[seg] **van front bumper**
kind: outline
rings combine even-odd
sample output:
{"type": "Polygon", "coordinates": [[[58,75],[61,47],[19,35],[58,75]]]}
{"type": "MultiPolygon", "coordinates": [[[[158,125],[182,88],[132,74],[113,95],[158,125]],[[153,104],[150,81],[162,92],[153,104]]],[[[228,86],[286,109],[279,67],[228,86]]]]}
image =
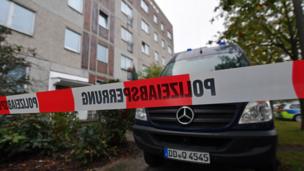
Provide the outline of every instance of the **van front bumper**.
{"type": "Polygon", "coordinates": [[[214,132],[188,132],[172,131],[154,128],[149,126],[135,125],[133,127],[135,143],[144,151],[162,157],[164,148],[171,148],[190,151],[205,152],[209,152],[211,164],[217,165],[219,164],[233,166],[260,166],[267,165],[274,162],[276,156],[277,134],[275,130],[255,131],[236,131],[214,132]]]}

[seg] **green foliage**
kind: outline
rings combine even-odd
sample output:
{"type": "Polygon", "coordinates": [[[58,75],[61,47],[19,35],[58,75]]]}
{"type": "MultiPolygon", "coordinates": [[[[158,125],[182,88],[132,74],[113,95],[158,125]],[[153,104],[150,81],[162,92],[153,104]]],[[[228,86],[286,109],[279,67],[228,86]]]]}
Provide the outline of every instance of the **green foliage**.
{"type": "Polygon", "coordinates": [[[75,113],[55,113],[51,115],[51,126],[52,136],[55,148],[54,150],[57,151],[68,149],[72,147],[73,142],[77,141],[77,136],[78,138],[77,132],[81,125],[79,119],[77,118],[75,113]]]}
{"type": "Polygon", "coordinates": [[[22,93],[25,91],[23,87],[24,85],[28,85],[30,84],[26,75],[26,68],[30,66],[28,62],[26,62],[24,58],[30,56],[35,56],[35,50],[31,49],[26,49],[21,46],[8,43],[6,40],[7,35],[11,33],[7,28],[0,26],[0,95],[8,95],[13,94],[22,93]]]}
{"type": "Polygon", "coordinates": [[[51,130],[50,132],[51,127],[49,118],[45,115],[46,116],[31,116],[27,118],[20,119],[17,126],[15,127],[15,131],[18,132],[26,137],[26,142],[25,146],[26,146],[28,151],[36,152],[37,151],[47,152],[52,151],[52,147],[53,147],[52,143],[51,130]]]}
{"type": "Polygon", "coordinates": [[[163,67],[157,64],[154,64],[148,67],[144,70],[138,74],[140,79],[152,78],[156,78],[159,77],[163,69],[163,67]]]}
{"type": "Polygon", "coordinates": [[[79,161],[84,165],[89,163],[92,162],[98,158],[103,158],[107,157],[107,152],[108,148],[107,147],[106,136],[104,132],[104,128],[103,124],[99,122],[100,123],[94,123],[82,126],[79,130],[78,133],[77,143],[74,144],[72,148],[71,153],[72,159],[78,160],[79,161]]]}
{"type": "Polygon", "coordinates": [[[279,144],[278,153],[278,159],[280,160],[281,164],[281,169],[279,170],[296,170],[294,171],[300,170],[298,171],[304,170],[304,155],[303,151],[300,150],[304,148],[304,132],[300,130],[299,129],[300,125],[298,122],[288,121],[282,121],[276,120],[275,122],[275,126],[277,130],[278,134],[278,146],[279,144]]]}
{"type": "Polygon", "coordinates": [[[125,134],[127,130],[133,123],[135,112],[134,110],[112,110],[110,111],[101,111],[104,120],[105,128],[106,132],[105,132],[107,139],[108,144],[112,146],[118,146],[122,144],[122,143],[126,141],[125,136],[125,134]]]}
{"type": "Polygon", "coordinates": [[[304,132],[300,130],[299,131],[300,123],[292,121],[282,121],[276,120],[275,125],[279,135],[278,139],[279,143],[279,145],[284,146],[288,145],[293,146],[303,146],[304,149],[304,132]]]}
{"type": "Polygon", "coordinates": [[[4,116],[0,117],[0,149],[1,153],[0,158],[0,162],[4,162],[18,156],[37,154],[58,157],[63,157],[68,161],[75,160],[79,161],[79,164],[86,165],[98,159],[104,159],[109,157],[110,152],[111,156],[115,155],[120,146],[125,143],[125,133],[132,123],[134,116],[134,110],[115,110],[111,111],[102,111],[100,121],[81,123],[74,113],[57,113],[38,115],[16,116],[4,116]]]}
{"type": "Polygon", "coordinates": [[[300,59],[299,52],[299,40],[297,34],[295,16],[293,12],[293,6],[291,0],[231,0],[221,0],[219,6],[214,10],[219,12],[217,17],[224,17],[226,30],[218,37],[221,39],[228,39],[240,45],[245,51],[253,63],[258,64],[263,64],[282,61],[284,58],[289,57],[294,60],[300,59]]]}
{"type": "Polygon", "coordinates": [[[14,118],[9,119],[5,118],[0,120],[4,123],[0,125],[0,146],[1,152],[0,161],[14,156],[18,154],[29,153],[34,153],[38,152],[47,153],[51,151],[53,147],[50,129],[50,122],[47,116],[27,116],[25,117],[14,118]]]}
{"type": "MultiPolygon", "coordinates": [[[[304,56],[301,56],[300,51],[300,42],[298,32],[303,32],[303,30],[298,30],[296,24],[296,17],[294,11],[293,0],[220,0],[220,5],[214,10],[219,12],[218,17],[224,17],[226,30],[219,36],[219,39],[228,39],[240,45],[245,51],[253,64],[265,64],[279,62],[288,59],[295,60],[304,59],[304,56]]],[[[304,99],[300,100],[302,113],[304,113],[304,99]]],[[[304,130],[304,121],[301,128],[304,130]]]]}

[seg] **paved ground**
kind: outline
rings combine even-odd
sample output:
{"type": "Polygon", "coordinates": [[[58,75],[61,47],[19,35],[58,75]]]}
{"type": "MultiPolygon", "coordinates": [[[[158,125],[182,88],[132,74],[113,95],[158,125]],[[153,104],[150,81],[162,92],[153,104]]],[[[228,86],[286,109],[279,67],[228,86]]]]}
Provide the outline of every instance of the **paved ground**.
{"type": "MultiPolygon", "coordinates": [[[[169,170],[180,171],[194,171],[198,170],[211,171],[223,171],[221,170],[230,171],[252,171],[250,170],[242,170],[234,168],[212,168],[214,169],[203,167],[201,165],[178,163],[180,162],[167,162],[164,166],[156,168],[150,168],[144,161],[142,152],[137,148],[135,144],[132,148],[134,148],[135,154],[130,154],[130,157],[118,160],[111,163],[102,168],[99,168],[95,170],[98,171],[165,171],[169,170]]],[[[128,141],[133,142],[134,142],[133,137],[131,132],[128,132],[127,137],[128,141]]]]}
{"type": "Polygon", "coordinates": [[[252,171],[250,170],[243,170],[235,168],[208,168],[197,165],[189,164],[185,164],[173,162],[168,163],[161,167],[155,168],[150,168],[144,161],[142,155],[140,155],[135,158],[123,159],[115,162],[103,168],[99,169],[96,170],[101,171],[165,171],[169,170],[180,171],[196,171],[200,170],[209,171],[224,171],[222,170],[229,171],[252,171]]]}

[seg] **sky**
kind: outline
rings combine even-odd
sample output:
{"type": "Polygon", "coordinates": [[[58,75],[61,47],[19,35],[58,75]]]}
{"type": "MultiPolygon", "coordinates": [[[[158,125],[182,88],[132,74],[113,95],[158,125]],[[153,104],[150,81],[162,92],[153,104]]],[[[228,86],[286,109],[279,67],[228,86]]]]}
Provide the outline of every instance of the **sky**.
{"type": "Polygon", "coordinates": [[[218,31],[222,31],[224,28],[223,24],[223,20],[217,20],[215,23],[211,24],[210,21],[216,14],[213,9],[219,4],[219,0],[155,0],[158,5],[173,25],[174,43],[174,52],[179,52],[187,50],[188,48],[192,48],[192,49],[205,46],[209,40],[214,40],[215,36],[218,31]]]}

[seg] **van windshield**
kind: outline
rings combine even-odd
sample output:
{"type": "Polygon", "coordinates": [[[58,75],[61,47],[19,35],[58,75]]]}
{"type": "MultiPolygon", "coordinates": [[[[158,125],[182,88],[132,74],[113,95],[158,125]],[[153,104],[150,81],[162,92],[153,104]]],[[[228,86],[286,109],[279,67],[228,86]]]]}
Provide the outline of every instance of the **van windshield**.
{"type": "Polygon", "coordinates": [[[248,66],[249,64],[248,60],[246,58],[243,53],[239,51],[229,52],[225,51],[227,52],[221,52],[212,54],[192,56],[187,58],[186,57],[182,58],[176,57],[175,61],[173,61],[167,64],[161,75],[164,76],[176,75],[185,74],[198,74],[204,72],[209,72],[211,71],[227,69],[248,66]]]}

